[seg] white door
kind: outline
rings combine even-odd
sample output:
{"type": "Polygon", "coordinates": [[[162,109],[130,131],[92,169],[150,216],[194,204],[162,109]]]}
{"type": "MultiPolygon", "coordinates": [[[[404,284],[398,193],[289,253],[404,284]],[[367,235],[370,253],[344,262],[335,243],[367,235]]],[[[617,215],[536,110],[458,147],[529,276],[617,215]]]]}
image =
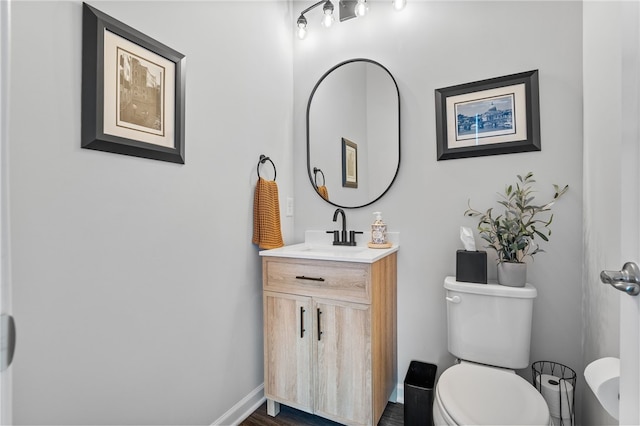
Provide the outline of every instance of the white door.
{"type": "MultiPolygon", "coordinates": [[[[601,357],[615,356],[619,340],[620,374],[620,400],[618,418],[619,424],[640,425],[640,296],[632,296],[595,282],[593,274],[603,269],[621,269],[626,262],[640,262],[640,3],[623,1],[583,1],[583,56],[584,136],[585,140],[584,161],[585,205],[586,275],[589,280],[586,284],[588,313],[585,334],[586,363],[601,357]],[[609,313],[618,312],[619,305],[619,329],[612,329],[609,313]],[[596,267],[592,270],[590,261],[597,261],[596,267]]],[[[611,422],[604,412],[586,404],[582,409],[586,423],[611,422]]]]}
{"type": "MultiPolygon", "coordinates": [[[[631,261],[640,265],[640,127],[638,123],[640,115],[640,34],[638,27],[640,20],[640,8],[634,1],[624,5],[623,22],[623,36],[622,55],[623,60],[622,73],[622,81],[624,89],[622,93],[622,120],[625,124],[622,132],[621,187],[622,200],[619,209],[621,216],[621,262],[631,261]]],[[[620,415],[620,425],[640,425],[640,296],[630,296],[621,292],[620,297],[620,415]]]]}
{"type": "MultiPolygon", "coordinates": [[[[9,325],[7,314],[11,312],[9,286],[10,279],[9,254],[7,189],[7,155],[9,88],[10,22],[11,0],[0,0],[0,243],[0,315],[0,365],[9,363],[13,355],[13,339],[15,335],[9,325]]],[[[7,425],[12,423],[11,406],[11,368],[5,368],[0,374],[0,424],[7,425]]]]}

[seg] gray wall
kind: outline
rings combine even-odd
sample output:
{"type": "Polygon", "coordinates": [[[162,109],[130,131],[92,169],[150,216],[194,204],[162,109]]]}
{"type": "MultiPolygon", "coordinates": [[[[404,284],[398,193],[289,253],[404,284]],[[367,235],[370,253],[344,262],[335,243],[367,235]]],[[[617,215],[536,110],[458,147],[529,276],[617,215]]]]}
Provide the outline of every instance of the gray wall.
{"type": "MultiPolygon", "coordinates": [[[[518,175],[532,170],[538,179],[540,197],[549,197],[552,193],[551,183],[569,184],[571,189],[556,206],[551,241],[529,266],[528,279],[539,290],[534,309],[531,361],[550,360],[565,364],[580,372],[584,369],[581,352],[582,186],[582,7],[580,2],[429,2],[409,2],[404,12],[394,13],[387,2],[373,2],[366,18],[339,23],[329,30],[322,29],[310,14],[308,40],[294,40],[294,82],[295,118],[294,171],[297,178],[295,236],[302,241],[304,229],[333,229],[331,218],[333,207],[320,199],[306,182],[304,119],[306,101],[313,86],[323,73],[338,62],[352,57],[365,57],[378,61],[387,67],[397,80],[402,98],[402,161],[397,181],[384,198],[369,207],[347,211],[350,229],[367,230],[371,222],[371,211],[382,211],[390,231],[400,231],[401,245],[398,261],[398,378],[401,383],[412,359],[436,363],[440,373],[454,362],[447,350],[443,281],[445,276],[455,274],[455,251],[462,247],[458,235],[460,225],[475,227],[476,222],[463,216],[469,197],[476,208],[487,208],[493,205],[499,192],[518,175]],[[480,158],[436,161],[434,89],[534,69],[540,70],[540,87],[542,151],[480,158]]],[[[495,267],[490,267],[490,278],[495,278],[495,267]]]]}
{"type": "MultiPolygon", "coordinates": [[[[78,1],[13,2],[10,125],[10,199],[14,312],[20,335],[14,363],[14,424],[210,424],[263,382],[261,270],[256,247],[251,244],[253,195],[258,157],[264,152],[276,163],[281,199],[292,194],[292,90],[290,12],[286,2],[90,2],[96,8],[187,55],[186,130],[186,165],[182,165],[80,149],[80,106],[82,2],[78,1]]],[[[282,218],[286,240],[292,233],[292,218],[282,218]]],[[[268,163],[262,170],[265,177],[274,175],[268,163]]]]}

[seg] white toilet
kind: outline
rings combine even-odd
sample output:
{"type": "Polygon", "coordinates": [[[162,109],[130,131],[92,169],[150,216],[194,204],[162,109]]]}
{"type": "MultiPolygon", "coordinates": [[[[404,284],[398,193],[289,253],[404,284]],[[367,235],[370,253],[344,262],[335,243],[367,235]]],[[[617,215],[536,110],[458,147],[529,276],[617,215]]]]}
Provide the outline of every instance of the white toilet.
{"type": "Polygon", "coordinates": [[[462,361],[442,372],[435,389],[433,419],[435,425],[552,425],[547,404],[542,396],[533,385],[515,373],[512,369],[520,369],[529,367],[529,356],[533,301],[537,295],[537,290],[529,284],[521,288],[498,285],[457,282],[454,277],[446,277],[444,284],[446,290],[448,335],[448,351],[462,361]]]}

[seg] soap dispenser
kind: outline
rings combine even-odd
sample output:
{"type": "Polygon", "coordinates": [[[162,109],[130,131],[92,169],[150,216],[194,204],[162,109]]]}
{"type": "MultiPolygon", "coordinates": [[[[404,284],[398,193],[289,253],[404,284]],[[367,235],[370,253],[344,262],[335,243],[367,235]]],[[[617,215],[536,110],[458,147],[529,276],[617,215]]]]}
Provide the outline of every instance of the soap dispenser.
{"type": "Polygon", "coordinates": [[[386,225],[383,221],[381,212],[374,212],[375,220],[371,226],[371,241],[369,244],[370,247],[377,248],[387,248],[391,245],[387,242],[386,235],[386,225]]]}

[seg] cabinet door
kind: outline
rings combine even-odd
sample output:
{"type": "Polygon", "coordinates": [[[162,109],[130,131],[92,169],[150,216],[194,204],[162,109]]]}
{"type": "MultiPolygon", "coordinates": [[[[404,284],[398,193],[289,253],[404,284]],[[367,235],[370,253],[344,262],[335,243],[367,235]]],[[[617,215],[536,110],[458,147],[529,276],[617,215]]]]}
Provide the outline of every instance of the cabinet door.
{"type": "Polygon", "coordinates": [[[309,297],[273,292],[264,292],[264,327],[265,397],[308,412],[313,411],[312,386],[312,368],[311,359],[313,327],[313,322],[311,312],[312,303],[309,297]]]}
{"type": "Polygon", "coordinates": [[[314,343],[317,360],[315,369],[316,383],[315,413],[346,424],[371,424],[372,411],[371,392],[371,368],[370,305],[314,299],[315,331],[314,343]]]}

